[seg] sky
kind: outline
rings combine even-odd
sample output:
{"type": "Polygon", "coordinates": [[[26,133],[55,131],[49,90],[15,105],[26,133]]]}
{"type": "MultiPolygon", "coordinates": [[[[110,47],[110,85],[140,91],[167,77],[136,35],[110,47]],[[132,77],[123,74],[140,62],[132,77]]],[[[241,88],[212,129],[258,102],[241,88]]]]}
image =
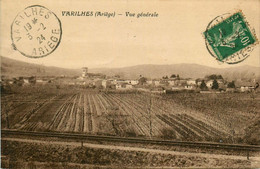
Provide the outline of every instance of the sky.
{"type": "Polygon", "coordinates": [[[43,0],[1,0],[1,24],[0,35],[1,39],[0,54],[2,56],[26,62],[39,64],[47,66],[52,66],[77,69],[83,67],[96,68],[103,67],[107,67],[111,68],[131,66],[143,64],[168,64],[191,63],[204,65],[219,68],[224,68],[245,65],[260,66],[260,49],[259,44],[257,45],[246,60],[238,64],[230,65],[217,62],[208,52],[205,45],[205,40],[202,34],[205,30],[209,22],[217,16],[226,13],[231,13],[238,10],[242,10],[250,26],[254,29],[259,40],[260,36],[260,0],[190,0],[186,1],[176,0],[145,0],[137,1],[102,0],[98,1],[90,0],[85,1],[81,0],[43,0]],[[35,59],[25,57],[16,50],[12,49],[11,32],[11,25],[16,15],[27,7],[32,5],[41,5],[46,7],[57,15],[61,22],[62,26],[62,36],[60,44],[54,52],[45,57],[35,59]],[[62,11],[88,11],[113,12],[123,15],[108,18],[104,17],[68,16],[62,16],[62,11]],[[125,12],[139,13],[143,12],[158,13],[158,17],[150,18],[125,17],[125,12]]]}

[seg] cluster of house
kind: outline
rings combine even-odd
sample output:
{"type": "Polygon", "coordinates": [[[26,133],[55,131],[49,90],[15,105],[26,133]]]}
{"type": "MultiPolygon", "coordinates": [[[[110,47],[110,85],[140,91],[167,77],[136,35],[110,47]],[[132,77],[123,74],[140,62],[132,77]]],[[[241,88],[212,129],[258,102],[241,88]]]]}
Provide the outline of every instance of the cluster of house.
{"type": "Polygon", "coordinates": [[[46,77],[42,78],[42,77],[31,76],[29,77],[21,77],[13,78],[9,79],[4,77],[1,78],[1,84],[4,85],[15,85],[22,86],[34,84],[45,84],[50,83],[56,78],[52,77],[46,77]]]}
{"type": "MultiPolygon", "coordinates": [[[[126,79],[127,80],[121,79],[111,79],[97,80],[92,83],[97,87],[110,88],[111,88],[119,90],[129,89],[136,88],[147,88],[157,90],[163,89],[172,90],[184,90],[182,89],[191,90],[196,89],[201,83],[201,81],[197,82],[195,81],[197,80],[187,79],[178,79],[174,78],[166,79],[155,79],[147,80],[143,77],[140,78],[136,80],[132,80],[126,79]]],[[[207,87],[211,88],[213,81],[209,81],[206,83],[207,87]]]]}
{"type": "MultiPolygon", "coordinates": [[[[199,79],[195,80],[189,78],[185,79],[177,77],[172,78],[150,79],[141,76],[137,79],[124,79],[117,77],[107,78],[105,75],[101,74],[88,73],[88,68],[83,68],[82,76],[78,77],[71,77],[64,78],[66,77],[37,77],[33,76],[29,77],[20,77],[16,78],[8,79],[2,77],[1,81],[1,85],[9,84],[10,85],[15,84],[21,86],[32,84],[45,84],[50,83],[70,85],[76,85],[93,88],[103,89],[126,90],[134,89],[143,91],[164,92],[167,90],[173,91],[188,90],[193,90],[200,89],[201,83],[205,83],[205,85],[209,91],[213,87],[214,80],[205,78],[206,79],[199,79]]],[[[250,81],[236,80],[235,87],[229,87],[227,82],[222,78],[221,79],[217,79],[218,89],[224,91],[233,91],[238,89],[242,92],[250,91],[255,88],[255,80],[250,81]]]]}
{"type": "MultiPolygon", "coordinates": [[[[138,79],[128,79],[112,78],[108,79],[94,78],[91,79],[87,78],[80,81],[72,82],[70,82],[70,85],[81,85],[85,86],[105,89],[126,90],[134,89],[137,90],[145,91],[162,92],[166,90],[176,91],[185,90],[193,90],[200,89],[200,86],[203,80],[205,84],[209,90],[212,89],[213,84],[215,80],[209,79],[196,79],[198,80],[190,79],[171,78],[165,79],[146,79],[145,77],[141,77],[138,79]]],[[[218,89],[222,91],[232,91],[239,90],[242,92],[250,91],[254,89],[254,87],[255,81],[250,82],[246,82],[238,80],[236,85],[237,86],[232,88],[228,86],[228,82],[227,82],[223,79],[218,79],[217,81],[218,85],[218,89]]]]}

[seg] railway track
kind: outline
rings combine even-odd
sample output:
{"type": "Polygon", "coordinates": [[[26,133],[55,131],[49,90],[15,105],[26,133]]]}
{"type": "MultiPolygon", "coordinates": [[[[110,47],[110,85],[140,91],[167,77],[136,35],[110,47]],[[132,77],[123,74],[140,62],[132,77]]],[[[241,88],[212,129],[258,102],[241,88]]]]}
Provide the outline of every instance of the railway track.
{"type": "Polygon", "coordinates": [[[221,149],[241,150],[252,151],[260,151],[260,146],[256,145],[231,144],[218,143],[200,142],[175,141],[167,140],[146,139],[142,138],[128,138],[109,136],[103,136],[84,134],[69,133],[47,132],[38,132],[28,131],[8,130],[1,130],[2,137],[9,136],[20,136],[39,137],[54,138],[69,139],[73,139],[77,141],[84,141],[88,140],[97,141],[115,142],[122,143],[132,143],[147,144],[173,146],[194,147],[202,148],[221,149]]]}

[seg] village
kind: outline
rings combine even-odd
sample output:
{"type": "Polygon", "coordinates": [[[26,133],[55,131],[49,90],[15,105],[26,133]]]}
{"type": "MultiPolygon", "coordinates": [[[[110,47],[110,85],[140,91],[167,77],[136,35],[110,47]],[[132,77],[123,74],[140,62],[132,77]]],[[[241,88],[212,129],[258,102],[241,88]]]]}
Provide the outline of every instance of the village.
{"type": "Polygon", "coordinates": [[[90,88],[102,90],[130,91],[138,91],[156,93],[160,94],[164,93],[185,92],[199,92],[203,93],[222,92],[251,92],[255,90],[258,86],[258,82],[254,79],[251,80],[239,79],[230,82],[226,80],[220,75],[209,75],[203,78],[194,79],[188,78],[183,78],[176,74],[172,74],[169,78],[168,76],[164,76],[158,79],[150,79],[140,75],[139,78],[133,79],[128,79],[122,78],[118,75],[110,77],[99,73],[89,73],[87,67],[83,67],[81,76],[68,77],[64,75],[62,76],[53,76],[39,77],[35,76],[25,77],[7,78],[2,75],[1,82],[1,88],[5,89],[11,86],[43,85],[50,84],[54,84],[58,86],[72,86],[86,88],[90,88]]]}

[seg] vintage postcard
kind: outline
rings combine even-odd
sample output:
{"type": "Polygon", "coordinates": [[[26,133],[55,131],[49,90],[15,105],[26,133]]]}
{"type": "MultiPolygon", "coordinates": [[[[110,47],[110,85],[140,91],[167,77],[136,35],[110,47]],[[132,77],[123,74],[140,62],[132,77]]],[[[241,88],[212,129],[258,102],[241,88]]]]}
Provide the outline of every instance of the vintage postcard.
{"type": "Polygon", "coordinates": [[[55,0],[0,0],[0,13],[1,101],[1,168],[76,168],[80,169],[87,168],[260,168],[260,47],[259,43],[260,33],[260,0],[254,0],[138,0],[55,0]]]}

